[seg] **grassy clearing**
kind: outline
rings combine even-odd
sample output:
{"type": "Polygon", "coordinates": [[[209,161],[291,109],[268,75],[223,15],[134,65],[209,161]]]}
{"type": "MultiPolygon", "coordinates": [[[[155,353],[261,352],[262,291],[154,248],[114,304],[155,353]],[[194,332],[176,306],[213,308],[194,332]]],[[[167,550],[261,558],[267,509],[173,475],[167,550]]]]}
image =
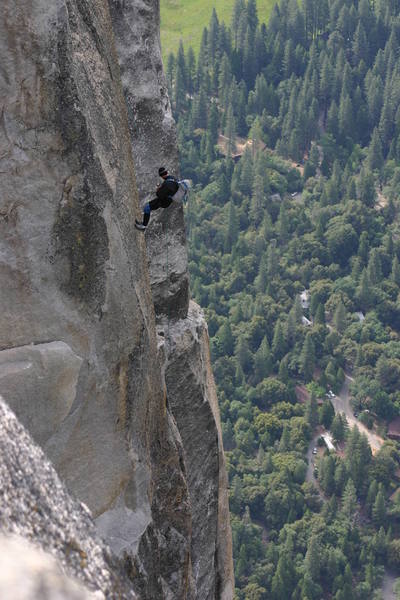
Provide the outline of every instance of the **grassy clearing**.
{"type": "MultiPolygon", "coordinates": [[[[197,54],[199,48],[203,29],[209,23],[213,8],[215,7],[220,21],[225,21],[226,24],[230,24],[234,0],[190,0],[160,0],[161,16],[161,40],[163,56],[165,59],[171,51],[176,52],[178,48],[180,39],[182,39],[186,49],[191,44],[197,54]]],[[[259,17],[260,21],[266,21],[273,6],[277,0],[258,0],[257,4],[259,17]]]]}

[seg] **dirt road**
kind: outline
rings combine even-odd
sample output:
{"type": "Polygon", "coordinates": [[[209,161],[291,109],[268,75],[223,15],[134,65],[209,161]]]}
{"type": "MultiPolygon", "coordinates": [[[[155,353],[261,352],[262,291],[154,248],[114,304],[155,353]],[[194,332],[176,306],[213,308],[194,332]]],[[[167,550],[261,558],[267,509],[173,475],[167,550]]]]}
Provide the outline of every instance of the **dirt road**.
{"type": "Polygon", "coordinates": [[[310,482],[315,484],[315,479],[313,474],[314,468],[314,464],[315,456],[312,454],[313,448],[317,446],[317,441],[320,435],[320,433],[319,433],[314,436],[309,445],[307,453],[307,459],[308,465],[306,475],[306,482],[310,482]]]}
{"type": "Polygon", "coordinates": [[[355,418],[350,403],[349,385],[353,379],[349,375],[345,375],[345,381],[339,395],[335,397],[331,400],[336,413],[345,413],[350,428],[357,426],[360,432],[365,434],[367,436],[373,455],[380,449],[384,442],[382,438],[372,432],[355,418]]]}
{"type": "Polygon", "coordinates": [[[382,596],[383,600],[396,600],[397,596],[393,589],[394,585],[396,581],[396,577],[391,573],[389,571],[385,571],[385,573],[382,585],[382,596]]]}

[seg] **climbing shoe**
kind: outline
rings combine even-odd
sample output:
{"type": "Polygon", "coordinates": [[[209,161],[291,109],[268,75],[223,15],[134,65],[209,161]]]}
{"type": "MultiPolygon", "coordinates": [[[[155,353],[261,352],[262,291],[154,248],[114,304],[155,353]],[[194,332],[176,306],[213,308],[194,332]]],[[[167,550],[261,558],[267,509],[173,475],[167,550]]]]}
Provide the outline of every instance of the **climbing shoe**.
{"type": "Polygon", "coordinates": [[[135,220],[135,226],[138,230],[143,231],[147,230],[146,229],[146,226],[141,223],[136,219],[135,220]]]}

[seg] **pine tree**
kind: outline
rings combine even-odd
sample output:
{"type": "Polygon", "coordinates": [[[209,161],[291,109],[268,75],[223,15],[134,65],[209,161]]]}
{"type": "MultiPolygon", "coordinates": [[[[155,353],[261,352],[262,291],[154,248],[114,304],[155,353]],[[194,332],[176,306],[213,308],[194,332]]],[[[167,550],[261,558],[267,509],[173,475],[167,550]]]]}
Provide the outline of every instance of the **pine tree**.
{"type": "Polygon", "coordinates": [[[262,341],[259,348],[255,354],[254,361],[254,368],[255,382],[258,383],[271,374],[272,370],[272,358],[271,351],[267,337],[265,336],[262,341]]]}
{"type": "Polygon", "coordinates": [[[353,129],[354,117],[352,103],[349,94],[342,94],[339,107],[338,119],[339,133],[344,141],[347,137],[352,137],[353,133],[353,129]]]}
{"type": "Polygon", "coordinates": [[[362,231],[360,238],[358,251],[358,255],[362,261],[362,264],[366,266],[367,262],[369,254],[369,248],[368,235],[366,231],[362,231]]]}
{"type": "Polygon", "coordinates": [[[232,74],[230,61],[226,53],[224,53],[220,65],[219,76],[218,95],[220,103],[224,105],[226,100],[226,96],[230,87],[232,80],[232,74]]]}
{"type": "Polygon", "coordinates": [[[236,150],[236,121],[234,116],[233,107],[230,102],[228,109],[226,123],[225,131],[225,135],[228,139],[227,144],[227,155],[230,156],[234,154],[236,150]]]}
{"type": "Polygon", "coordinates": [[[278,221],[277,227],[278,227],[279,240],[281,244],[286,243],[289,233],[289,223],[285,203],[281,203],[278,221]]]}
{"type": "Polygon", "coordinates": [[[250,218],[252,222],[256,228],[260,225],[263,219],[264,214],[265,202],[265,198],[263,188],[263,181],[260,175],[256,174],[253,184],[253,189],[249,212],[250,218]]]}
{"type": "Polygon", "coordinates": [[[321,485],[326,494],[330,496],[334,492],[335,486],[334,474],[335,472],[335,463],[333,457],[329,455],[323,459],[323,470],[320,477],[321,485]]]}
{"type": "Polygon", "coordinates": [[[187,81],[186,64],[184,50],[182,41],[181,40],[179,45],[176,63],[175,90],[175,109],[178,114],[185,109],[186,105],[186,93],[187,81]]]}
{"type": "Polygon", "coordinates": [[[372,510],[377,496],[378,490],[378,484],[376,480],[375,479],[370,482],[365,504],[369,516],[372,516],[372,510]]]}
{"type": "Polygon", "coordinates": [[[354,517],[357,507],[357,502],[356,489],[352,479],[349,478],[344,491],[343,496],[342,506],[342,510],[345,516],[350,519],[354,517]]]}
{"type": "Polygon", "coordinates": [[[216,58],[218,48],[219,30],[219,20],[214,6],[212,13],[209,26],[208,35],[208,55],[211,65],[213,65],[216,58]]]}
{"type": "Polygon", "coordinates": [[[275,326],[274,331],[272,346],[272,353],[275,361],[278,361],[282,359],[286,351],[286,342],[284,336],[282,324],[280,320],[278,320],[275,326]]]}
{"type": "Polygon", "coordinates": [[[362,169],[360,175],[358,186],[358,190],[360,199],[366,206],[371,207],[375,206],[376,193],[374,179],[373,175],[370,173],[365,171],[365,169],[362,169]]]}
{"type": "Polygon", "coordinates": [[[295,68],[295,64],[294,49],[293,43],[291,39],[288,39],[285,45],[283,61],[283,69],[285,78],[288,79],[291,75],[295,68]]]}
{"type": "Polygon", "coordinates": [[[368,150],[368,165],[369,169],[373,171],[375,170],[380,171],[383,165],[384,159],[383,160],[382,146],[378,129],[375,128],[371,139],[371,143],[368,150]]]}
{"type": "Polygon", "coordinates": [[[334,325],[336,329],[339,333],[343,333],[346,327],[346,310],[342,300],[340,300],[335,311],[333,319],[334,325]]]}
{"type": "Polygon", "coordinates": [[[254,34],[257,28],[258,23],[258,19],[257,8],[256,0],[248,0],[247,5],[247,17],[248,23],[250,28],[253,33],[254,34]]]}
{"type": "Polygon", "coordinates": [[[315,366],[315,348],[311,333],[309,332],[306,336],[300,356],[299,361],[300,369],[304,377],[307,381],[311,380],[314,370],[315,366]]]}
{"type": "Polygon", "coordinates": [[[400,286],[400,267],[397,255],[395,255],[393,259],[392,264],[391,278],[396,284],[396,285],[400,286]]]}
{"type": "Polygon", "coordinates": [[[236,346],[235,354],[239,364],[243,370],[245,374],[249,373],[251,369],[253,362],[253,357],[250,351],[248,343],[245,337],[242,334],[238,339],[236,346]]]}
{"type": "Polygon", "coordinates": [[[296,325],[297,324],[301,324],[302,320],[303,312],[300,295],[296,294],[294,302],[291,310],[293,311],[295,318],[296,325]]]}
{"type": "Polygon", "coordinates": [[[199,53],[197,62],[196,83],[197,86],[196,91],[198,91],[202,85],[206,84],[205,83],[208,71],[207,69],[208,65],[208,31],[206,27],[203,30],[199,53]]]}
{"type": "Polygon", "coordinates": [[[339,135],[339,109],[334,99],[330,105],[328,112],[327,119],[327,131],[333,135],[333,137],[337,139],[339,135]]]}
{"type": "Polygon", "coordinates": [[[324,303],[319,303],[316,310],[314,318],[314,321],[316,325],[324,325],[326,324],[324,303]]]}
{"type": "Polygon", "coordinates": [[[382,277],[382,269],[380,255],[377,249],[373,248],[370,253],[367,269],[369,281],[370,281],[372,285],[376,285],[381,281],[382,277]]]}
{"type": "Polygon", "coordinates": [[[234,339],[229,321],[229,319],[226,319],[220,329],[218,333],[219,342],[220,342],[223,353],[228,356],[232,356],[234,348],[234,339]]]}
{"type": "Polygon", "coordinates": [[[306,572],[310,574],[312,580],[317,582],[320,576],[321,566],[321,545],[317,535],[312,535],[308,543],[307,551],[305,556],[304,563],[304,567],[306,572]]]}
{"type": "Polygon", "coordinates": [[[287,356],[286,356],[280,361],[279,366],[278,376],[281,382],[287,384],[289,383],[289,376],[288,363],[287,356]]]}
{"type": "Polygon", "coordinates": [[[254,182],[254,178],[253,163],[252,154],[251,150],[247,147],[242,157],[241,161],[241,169],[239,187],[240,191],[246,196],[250,197],[253,189],[254,182]]]}
{"type": "Polygon", "coordinates": [[[166,75],[168,89],[169,95],[172,99],[173,95],[173,85],[175,77],[175,57],[173,53],[171,52],[168,56],[167,62],[166,75]]]}
{"type": "Polygon", "coordinates": [[[354,592],[353,579],[350,566],[348,563],[345,568],[345,571],[343,579],[343,586],[341,590],[343,600],[354,600],[355,596],[354,597],[354,592]]]}
{"type": "Polygon", "coordinates": [[[229,211],[228,224],[225,237],[224,248],[225,253],[230,253],[232,250],[238,239],[239,231],[239,224],[236,212],[235,206],[232,199],[229,204],[229,211]]]}
{"type": "Polygon", "coordinates": [[[258,273],[256,280],[256,287],[257,291],[263,294],[266,290],[268,282],[267,256],[263,253],[262,259],[261,257],[258,273]]]}
{"type": "Polygon", "coordinates": [[[386,516],[386,512],[385,499],[384,494],[382,489],[380,489],[377,494],[372,510],[372,514],[373,520],[376,526],[379,527],[385,524],[386,516]]]}
{"type": "Polygon", "coordinates": [[[353,64],[358,65],[362,61],[368,64],[369,60],[369,47],[367,37],[364,28],[360,20],[355,33],[352,46],[353,58],[353,64]]]}
{"type": "Polygon", "coordinates": [[[186,63],[187,85],[187,91],[191,96],[194,94],[195,88],[196,66],[196,60],[193,48],[190,46],[188,50],[186,63]]]}
{"type": "Polygon", "coordinates": [[[239,27],[240,21],[242,16],[245,11],[245,4],[244,0],[235,0],[232,16],[231,29],[234,35],[234,48],[236,49],[238,46],[238,37],[239,27]]]}
{"type": "Polygon", "coordinates": [[[342,418],[341,414],[336,414],[332,422],[331,427],[332,436],[337,443],[344,441],[345,435],[345,429],[344,422],[342,418]]]}
{"type": "Polygon", "coordinates": [[[288,426],[287,423],[285,423],[281,437],[279,445],[279,451],[281,452],[285,452],[289,450],[290,448],[290,431],[288,426]]]}
{"type": "Polygon", "coordinates": [[[312,391],[310,399],[306,405],[306,411],[305,415],[306,419],[310,426],[312,430],[314,430],[319,420],[318,409],[318,405],[316,395],[314,391],[312,391]]]}
{"type": "Polygon", "coordinates": [[[267,248],[267,271],[269,279],[273,279],[276,274],[278,270],[279,262],[279,258],[276,247],[276,240],[272,239],[269,244],[267,248]]]}
{"type": "Polygon", "coordinates": [[[385,100],[383,106],[379,123],[379,130],[383,151],[385,155],[389,148],[393,133],[394,113],[392,104],[391,95],[385,88],[384,96],[385,100]]]}
{"type": "Polygon", "coordinates": [[[343,461],[340,461],[335,471],[335,477],[334,475],[335,483],[335,493],[340,497],[343,493],[344,489],[347,482],[347,473],[345,465],[343,461]]]}
{"type": "Polygon", "coordinates": [[[276,570],[272,579],[271,590],[271,596],[272,600],[280,600],[284,598],[291,598],[296,582],[296,574],[293,559],[290,553],[285,548],[280,554],[276,570]]]}

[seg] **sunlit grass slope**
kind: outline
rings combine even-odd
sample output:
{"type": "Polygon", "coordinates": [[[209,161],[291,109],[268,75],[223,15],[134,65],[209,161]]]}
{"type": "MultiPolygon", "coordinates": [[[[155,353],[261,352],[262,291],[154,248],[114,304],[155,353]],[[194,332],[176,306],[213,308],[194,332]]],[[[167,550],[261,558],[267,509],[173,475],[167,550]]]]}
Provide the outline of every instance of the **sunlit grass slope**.
{"type": "MultiPolygon", "coordinates": [[[[192,45],[196,53],[199,49],[203,28],[209,24],[210,18],[214,7],[216,8],[219,20],[224,21],[228,26],[230,24],[234,0],[160,0],[161,16],[161,40],[163,57],[166,58],[171,51],[176,52],[181,38],[184,44],[185,49],[192,45]]],[[[271,9],[277,0],[258,0],[257,5],[259,18],[261,22],[266,22],[271,9]]]]}

